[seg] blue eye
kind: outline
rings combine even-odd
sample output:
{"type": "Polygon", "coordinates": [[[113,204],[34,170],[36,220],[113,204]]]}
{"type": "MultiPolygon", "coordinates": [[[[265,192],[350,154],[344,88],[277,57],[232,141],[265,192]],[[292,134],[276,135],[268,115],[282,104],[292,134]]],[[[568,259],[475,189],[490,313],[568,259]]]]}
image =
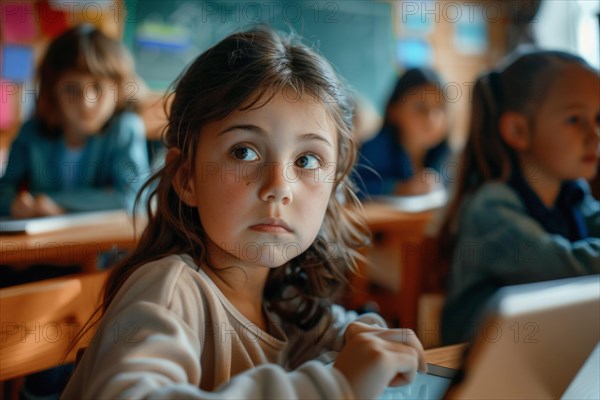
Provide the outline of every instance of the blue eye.
{"type": "Polygon", "coordinates": [[[258,160],[258,156],[256,152],[249,147],[247,146],[240,146],[235,148],[231,151],[231,153],[235,159],[246,161],[253,161],[258,160]]]}
{"type": "Polygon", "coordinates": [[[316,169],[320,167],[321,165],[320,160],[315,156],[310,154],[306,154],[299,157],[296,161],[296,165],[301,168],[306,169],[316,169]]]}

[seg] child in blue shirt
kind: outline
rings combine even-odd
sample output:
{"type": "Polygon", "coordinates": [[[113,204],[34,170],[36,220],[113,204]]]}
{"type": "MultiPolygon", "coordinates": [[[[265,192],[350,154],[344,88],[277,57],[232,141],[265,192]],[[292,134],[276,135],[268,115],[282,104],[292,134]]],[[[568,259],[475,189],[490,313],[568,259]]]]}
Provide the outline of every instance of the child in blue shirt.
{"type": "Polygon", "coordinates": [[[477,327],[479,314],[485,302],[500,286],[600,273],[600,203],[590,195],[586,179],[592,179],[597,171],[600,137],[600,79],[598,73],[581,59],[571,54],[554,51],[537,51],[519,56],[499,71],[492,71],[479,78],[474,87],[469,138],[463,154],[460,180],[440,234],[441,243],[451,261],[447,298],[442,315],[442,342],[450,343],[468,340],[477,327]]]}
{"type": "Polygon", "coordinates": [[[21,218],[55,215],[70,212],[123,208],[132,209],[135,196],[143,181],[143,176],[149,169],[144,126],[140,116],[126,110],[136,103],[143,84],[136,76],[131,56],[120,42],[110,38],[88,24],[68,30],[50,44],[39,70],[39,94],[34,118],[23,125],[11,147],[5,174],[0,180],[0,215],[21,218]]]}
{"type": "Polygon", "coordinates": [[[383,128],[374,138],[363,144],[360,150],[359,165],[360,182],[358,186],[363,186],[367,195],[412,195],[425,194],[436,189],[443,188],[443,166],[451,151],[448,145],[448,127],[442,81],[434,71],[426,68],[413,68],[406,71],[398,80],[386,107],[383,128]]]}
{"type": "MultiPolygon", "coordinates": [[[[149,169],[144,123],[138,115],[127,110],[137,102],[144,85],[136,76],[131,56],[122,44],[89,25],[82,25],[68,30],[50,44],[39,68],[39,91],[34,118],[24,123],[12,144],[5,173],[0,179],[0,215],[21,218],[41,217],[73,212],[124,208],[132,212],[136,195],[149,169]]],[[[22,398],[57,398],[71,367],[67,365],[27,376],[22,394],[22,398]]],[[[78,272],[79,266],[57,266],[40,265],[17,271],[9,266],[0,266],[0,287],[8,286],[78,272]]]]}

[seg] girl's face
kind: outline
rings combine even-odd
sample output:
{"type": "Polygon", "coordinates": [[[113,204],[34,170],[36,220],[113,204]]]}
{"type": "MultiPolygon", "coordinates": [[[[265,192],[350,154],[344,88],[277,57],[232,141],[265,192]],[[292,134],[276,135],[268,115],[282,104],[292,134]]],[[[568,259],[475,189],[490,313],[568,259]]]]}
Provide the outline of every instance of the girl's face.
{"type": "Polygon", "coordinates": [[[222,120],[208,124],[201,130],[193,174],[189,181],[188,196],[182,199],[190,206],[197,207],[202,225],[219,259],[211,252],[211,261],[218,265],[233,260],[259,266],[278,267],[303,252],[313,243],[322,224],[333,187],[337,157],[337,132],[323,105],[309,98],[298,100],[295,95],[286,96],[280,93],[260,108],[234,112],[222,120]]]}
{"type": "Polygon", "coordinates": [[[552,179],[560,181],[581,178],[591,179],[595,176],[598,164],[600,136],[600,77],[594,72],[577,65],[569,65],[560,72],[560,76],[550,88],[534,118],[533,129],[529,146],[525,152],[526,160],[530,160],[535,169],[530,171],[530,175],[539,174],[539,179],[552,179]]]}
{"type": "Polygon", "coordinates": [[[99,79],[88,73],[72,71],[64,74],[58,83],[57,92],[60,108],[63,118],[63,128],[66,132],[82,136],[93,135],[99,132],[103,126],[114,113],[117,101],[117,86],[111,79],[99,79]]]}
{"type": "Polygon", "coordinates": [[[415,148],[427,150],[442,142],[445,137],[447,129],[447,123],[445,107],[445,101],[439,89],[432,85],[424,85],[412,89],[394,103],[389,106],[388,115],[390,122],[401,130],[401,143],[410,148],[415,148]]]}

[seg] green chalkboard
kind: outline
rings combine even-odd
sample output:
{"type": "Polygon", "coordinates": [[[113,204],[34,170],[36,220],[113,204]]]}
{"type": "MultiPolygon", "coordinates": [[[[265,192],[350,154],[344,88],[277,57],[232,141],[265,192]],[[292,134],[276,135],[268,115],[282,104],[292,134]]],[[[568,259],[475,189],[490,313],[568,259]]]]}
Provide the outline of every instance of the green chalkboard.
{"type": "Polygon", "coordinates": [[[305,38],[305,42],[310,44],[328,59],[351,86],[381,109],[395,77],[392,17],[392,4],[387,2],[359,1],[214,1],[188,0],[162,1],[150,0],[126,0],[127,16],[125,20],[125,42],[133,53],[139,73],[152,89],[164,90],[173,82],[188,63],[205,50],[232,32],[259,23],[267,23],[284,32],[294,32],[305,38]]]}

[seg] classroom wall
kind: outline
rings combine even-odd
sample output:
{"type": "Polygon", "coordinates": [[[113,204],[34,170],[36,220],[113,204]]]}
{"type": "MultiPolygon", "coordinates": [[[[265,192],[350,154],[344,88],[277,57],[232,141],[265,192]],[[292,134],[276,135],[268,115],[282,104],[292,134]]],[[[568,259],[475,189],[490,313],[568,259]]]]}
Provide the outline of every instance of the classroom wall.
{"type": "Polygon", "coordinates": [[[434,67],[446,81],[444,92],[448,98],[451,121],[451,144],[457,149],[462,147],[466,139],[468,126],[469,112],[471,106],[470,93],[476,79],[481,72],[494,66],[507,52],[507,46],[509,22],[504,8],[498,7],[499,1],[461,2],[445,0],[438,2],[435,15],[437,22],[431,33],[427,38],[431,44],[435,56],[433,62],[434,67]],[[470,37],[477,32],[483,33],[484,37],[478,41],[470,37]],[[456,9],[457,4],[464,5],[459,13],[456,9]],[[468,32],[471,24],[475,27],[473,32],[468,32]],[[460,30],[466,30],[466,33],[459,33],[460,30]],[[469,39],[474,42],[469,44],[469,39]]]}
{"type": "Polygon", "coordinates": [[[190,1],[167,2],[154,0],[147,1],[125,0],[129,16],[125,21],[124,41],[133,52],[140,74],[153,90],[164,91],[183,68],[198,54],[217,42],[231,32],[258,23],[267,23],[285,32],[297,32],[329,59],[350,85],[382,115],[397,74],[409,66],[431,65],[440,71],[447,83],[443,89],[450,101],[450,110],[455,119],[451,129],[454,147],[461,147],[465,136],[468,112],[468,95],[478,72],[494,64],[506,51],[507,10],[496,1],[352,1],[319,1],[303,2],[284,0],[270,2],[190,1]]]}
{"type": "Polygon", "coordinates": [[[297,33],[327,58],[347,81],[364,96],[379,106],[383,99],[381,95],[394,79],[394,62],[392,4],[388,2],[342,1],[320,1],[302,2],[286,0],[268,2],[196,1],[146,1],[126,0],[125,4],[130,16],[126,19],[124,41],[133,52],[139,72],[153,90],[165,90],[185,66],[199,54],[232,32],[258,24],[268,24],[284,32],[297,33]]]}
{"type": "MultiPolygon", "coordinates": [[[[520,14],[512,12],[505,5],[520,3],[487,0],[473,1],[317,1],[303,2],[284,0],[253,2],[186,0],[167,1],[153,0],[109,0],[70,2],[46,0],[2,1],[2,25],[0,39],[3,55],[7,47],[24,48],[32,61],[29,68],[16,68],[18,72],[28,71],[25,78],[14,79],[6,75],[5,65],[1,70],[0,152],[8,147],[21,122],[31,114],[35,97],[34,71],[48,42],[68,26],[83,22],[93,23],[112,36],[122,38],[134,55],[139,73],[155,92],[144,115],[151,137],[158,137],[164,116],[160,95],[194,57],[232,31],[260,22],[268,23],[286,32],[296,32],[304,37],[329,59],[353,88],[381,114],[397,74],[407,67],[420,64],[433,65],[447,82],[444,91],[449,98],[452,118],[452,144],[459,149],[466,136],[470,90],[478,74],[498,61],[507,52],[511,21],[520,14]]],[[[9,64],[5,56],[3,64],[9,64]]]]}

